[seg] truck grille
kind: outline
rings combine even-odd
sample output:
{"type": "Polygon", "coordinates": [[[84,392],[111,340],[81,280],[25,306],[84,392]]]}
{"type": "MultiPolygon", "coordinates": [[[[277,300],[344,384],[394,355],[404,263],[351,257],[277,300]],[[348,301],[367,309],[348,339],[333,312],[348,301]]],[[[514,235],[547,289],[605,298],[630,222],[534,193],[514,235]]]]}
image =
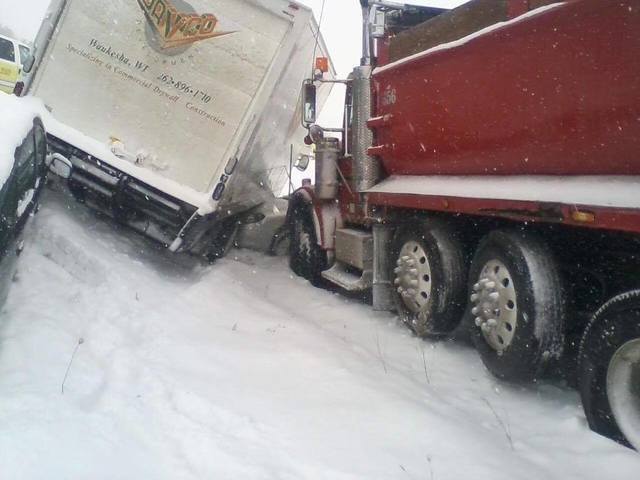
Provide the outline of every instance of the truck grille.
{"type": "Polygon", "coordinates": [[[49,134],[48,141],[51,150],[62,154],[74,164],[74,170],[67,183],[71,191],[78,200],[97,210],[167,246],[171,244],[184,226],[197,210],[194,206],[173,197],[119,170],[96,159],[90,155],[49,134]]]}

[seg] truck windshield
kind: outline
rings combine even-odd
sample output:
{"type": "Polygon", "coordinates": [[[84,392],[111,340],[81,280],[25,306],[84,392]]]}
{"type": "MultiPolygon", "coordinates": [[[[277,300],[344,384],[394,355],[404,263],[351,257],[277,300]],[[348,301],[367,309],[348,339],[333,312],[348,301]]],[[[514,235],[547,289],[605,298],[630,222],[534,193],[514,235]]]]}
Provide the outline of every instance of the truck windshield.
{"type": "Polygon", "coordinates": [[[0,59],[9,61],[14,62],[15,60],[15,55],[14,46],[12,42],[4,38],[0,38],[0,59]]]}

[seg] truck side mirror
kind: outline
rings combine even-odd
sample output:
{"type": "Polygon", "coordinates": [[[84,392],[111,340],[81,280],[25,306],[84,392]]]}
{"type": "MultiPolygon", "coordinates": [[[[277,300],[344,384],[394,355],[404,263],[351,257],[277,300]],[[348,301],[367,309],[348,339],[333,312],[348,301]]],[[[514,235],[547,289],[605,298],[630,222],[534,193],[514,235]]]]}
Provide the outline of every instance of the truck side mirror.
{"type": "Polygon", "coordinates": [[[312,157],[309,155],[300,154],[298,158],[294,165],[299,171],[304,172],[308,167],[310,163],[312,157]]]}
{"type": "Polygon", "coordinates": [[[384,38],[386,34],[386,12],[382,10],[376,10],[375,13],[374,24],[373,22],[371,34],[373,38],[384,38]]]}
{"type": "Polygon", "coordinates": [[[316,87],[313,83],[305,83],[303,89],[303,104],[302,121],[304,126],[308,127],[316,122],[316,98],[317,94],[316,87]]]}
{"type": "Polygon", "coordinates": [[[33,67],[35,62],[35,58],[33,54],[30,54],[24,62],[23,67],[23,72],[26,73],[30,73],[33,67]]]}
{"type": "Polygon", "coordinates": [[[62,155],[57,153],[54,153],[47,156],[45,162],[49,170],[55,174],[65,179],[69,179],[71,176],[73,168],[73,164],[67,158],[62,155]]]}

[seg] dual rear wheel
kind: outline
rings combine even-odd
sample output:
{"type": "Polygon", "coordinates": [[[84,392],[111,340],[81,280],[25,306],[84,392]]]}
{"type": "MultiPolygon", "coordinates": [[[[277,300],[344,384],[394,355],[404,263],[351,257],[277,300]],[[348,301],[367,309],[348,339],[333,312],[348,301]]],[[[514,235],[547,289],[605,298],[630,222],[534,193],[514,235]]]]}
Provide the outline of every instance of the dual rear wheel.
{"type": "Polygon", "coordinates": [[[508,381],[527,381],[539,375],[551,360],[560,356],[563,344],[564,298],[558,269],[550,252],[537,239],[514,232],[494,231],[482,239],[468,270],[465,261],[463,245],[449,226],[437,220],[429,220],[418,228],[402,229],[397,234],[393,251],[395,262],[393,273],[396,309],[402,321],[418,335],[424,337],[439,337],[451,333],[461,322],[470,297],[468,314],[472,316],[472,337],[485,365],[495,375],[508,381]]]}
{"type": "Polygon", "coordinates": [[[494,231],[482,240],[471,263],[469,279],[470,303],[470,313],[473,319],[472,336],[476,347],[484,363],[491,372],[498,377],[512,382],[529,381],[541,375],[552,360],[561,357],[564,343],[564,296],[559,270],[551,252],[536,237],[509,231],[494,231]]]}
{"type": "Polygon", "coordinates": [[[463,313],[466,303],[465,296],[466,270],[462,245],[451,228],[437,220],[431,220],[417,227],[399,229],[394,240],[392,255],[394,262],[392,276],[394,284],[394,303],[401,320],[417,335],[423,337],[437,337],[449,334],[456,328],[463,313]]]}
{"type": "MultiPolygon", "coordinates": [[[[492,231],[480,241],[467,270],[463,246],[452,229],[442,222],[429,220],[419,226],[398,230],[393,249],[393,277],[396,309],[402,321],[418,335],[424,337],[440,337],[452,332],[466,316],[474,344],[488,370],[497,377],[512,382],[530,381],[540,376],[552,362],[561,357],[564,344],[565,294],[558,265],[544,242],[533,234],[509,230],[492,231]]],[[[595,314],[583,336],[579,357],[579,386],[587,419],[592,430],[640,450],[640,290],[621,295],[608,302],[595,314]]]]}

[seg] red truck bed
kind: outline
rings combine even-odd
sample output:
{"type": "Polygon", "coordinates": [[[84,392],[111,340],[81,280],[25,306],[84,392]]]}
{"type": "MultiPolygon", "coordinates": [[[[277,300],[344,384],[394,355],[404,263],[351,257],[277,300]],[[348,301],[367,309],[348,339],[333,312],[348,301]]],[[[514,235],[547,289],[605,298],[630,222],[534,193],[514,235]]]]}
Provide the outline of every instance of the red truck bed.
{"type": "Polygon", "coordinates": [[[516,19],[493,26],[458,41],[436,47],[376,69],[374,75],[376,117],[369,123],[374,129],[376,146],[370,152],[380,157],[388,175],[640,175],[640,0],[603,1],[599,0],[577,0],[540,8],[516,19]]]}

